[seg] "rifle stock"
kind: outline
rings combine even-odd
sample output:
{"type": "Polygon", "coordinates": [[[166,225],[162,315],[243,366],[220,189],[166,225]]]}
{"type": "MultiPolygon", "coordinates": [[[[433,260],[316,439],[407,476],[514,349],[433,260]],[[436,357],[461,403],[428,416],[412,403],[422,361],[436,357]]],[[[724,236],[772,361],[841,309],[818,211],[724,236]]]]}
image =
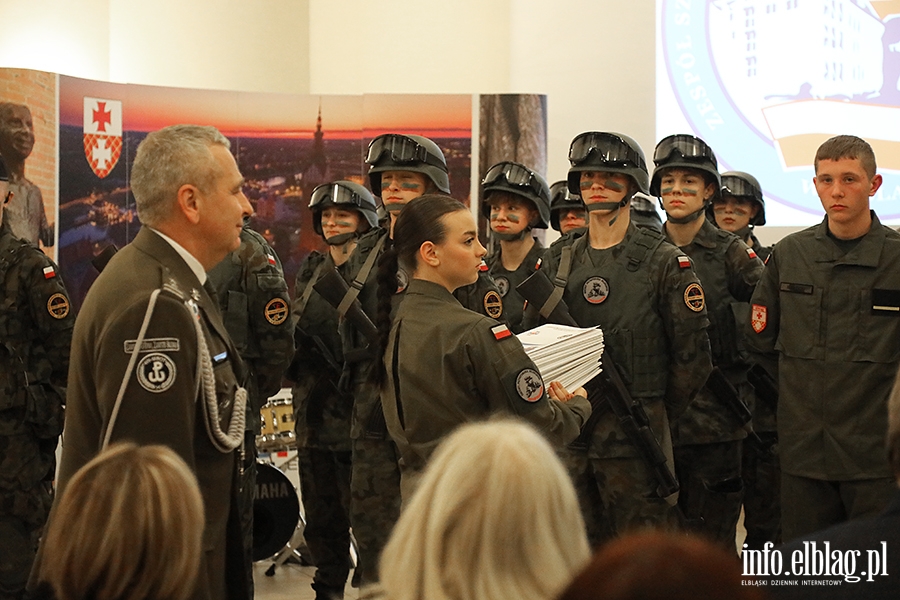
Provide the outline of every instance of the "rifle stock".
{"type": "MultiPolygon", "coordinates": [[[[312,287],[330,304],[336,308],[340,305],[350,287],[336,269],[328,270],[312,287]]],[[[378,330],[364,311],[359,300],[355,299],[350,305],[345,316],[360,332],[368,342],[377,344],[378,338],[378,330]]]]}

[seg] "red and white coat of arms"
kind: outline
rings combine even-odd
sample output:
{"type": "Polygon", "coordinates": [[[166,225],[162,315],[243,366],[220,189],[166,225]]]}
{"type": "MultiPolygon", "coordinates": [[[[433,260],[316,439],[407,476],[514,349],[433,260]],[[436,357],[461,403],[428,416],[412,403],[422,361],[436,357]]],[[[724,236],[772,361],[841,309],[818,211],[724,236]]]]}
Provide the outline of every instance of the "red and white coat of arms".
{"type": "Polygon", "coordinates": [[[83,139],[86,158],[93,172],[100,178],[105,178],[118,162],[122,149],[122,101],[84,97],[84,114],[83,139]]]}

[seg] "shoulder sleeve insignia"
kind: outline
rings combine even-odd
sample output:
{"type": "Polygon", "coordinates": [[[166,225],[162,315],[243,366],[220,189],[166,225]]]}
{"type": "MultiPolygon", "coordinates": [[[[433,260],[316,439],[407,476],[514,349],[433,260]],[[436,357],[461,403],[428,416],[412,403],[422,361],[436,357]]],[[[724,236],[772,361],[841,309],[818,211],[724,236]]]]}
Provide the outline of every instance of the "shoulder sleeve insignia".
{"type": "Polygon", "coordinates": [[[489,271],[489,268],[485,261],[482,259],[481,263],[479,266],[479,271],[484,273],[489,271]]]}
{"type": "Polygon", "coordinates": [[[484,295],[483,303],[486,314],[492,318],[499,319],[502,315],[503,306],[501,297],[498,292],[491,290],[484,295]]]}
{"type": "Polygon", "coordinates": [[[56,319],[63,319],[69,314],[70,306],[69,300],[64,294],[57,292],[50,296],[47,302],[47,309],[49,314],[56,319]]]}
{"type": "Polygon", "coordinates": [[[684,301],[687,307],[694,312],[700,312],[704,309],[705,301],[705,295],[701,285],[695,282],[688,285],[684,293],[684,301]]]}
{"type": "Polygon", "coordinates": [[[685,255],[680,255],[677,259],[679,267],[682,269],[691,268],[691,262],[689,257],[685,255]]]}
{"type": "Polygon", "coordinates": [[[767,307],[763,305],[753,304],[751,314],[751,325],[754,331],[758,334],[764,331],[767,325],[767,307]]]}
{"type": "Polygon", "coordinates": [[[532,403],[539,401],[544,396],[544,388],[543,381],[539,373],[533,369],[526,368],[517,375],[515,384],[517,393],[522,400],[532,403]]]}
{"type": "Polygon", "coordinates": [[[272,254],[268,253],[266,253],[267,261],[269,265],[276,266],[277,262],[275,258],[272,254]]]}
{"type": "Polygon", "coordinates": [[[175,382],[177,371],[174,361],[165,354],[159,353],[151,353],[142,358],[135,368],[138,381],[142,388],[151,393],[161,393],[169,389],[175,382]]]}
{"type": "Polygon", "coordinates": [[[56,272],[53,266],[51,265],[46,267],[42,270],[44,278],[49,279],[56,277],[56,272]]]}
{"type": "Polygon", "coordinates": [[[288,303],[280,297],[274,297],[266,305],[264,311],[264,316],[267,322],[273,325],[280,325],[286,321],[289,312],[288,303]]]}
{"type": "Polygon", "coordinates": [[[511,332],[506,325],[503,324],[492,327],[491,330],[496,340],[504,339],[512,336],[511,332]]]}
{"type": "Polygon", "coordinates": [[[758,257],[754,250],[753,249],[748,247],[746,250],[748,255],[751,259],[758,258],[758,257]]]}

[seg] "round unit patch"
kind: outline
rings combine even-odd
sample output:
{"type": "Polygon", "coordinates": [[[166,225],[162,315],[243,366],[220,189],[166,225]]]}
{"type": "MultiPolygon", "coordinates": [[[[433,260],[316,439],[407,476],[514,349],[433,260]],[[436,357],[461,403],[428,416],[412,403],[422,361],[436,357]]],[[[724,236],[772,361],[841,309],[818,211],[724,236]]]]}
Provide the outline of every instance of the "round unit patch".
{"type": "Polygon", "coordinates": [[[704,309],[705,301],[705,295],[701,287],[698,283],[692,283],[685,289],[684,296],[684,300],[687,307],[694,312],[700,312],[704,309]]]}
{"type": "Polygon", "coordinates": [[[399,269],[396,276],[397,282],[397,287],[396,294],[402,293],[408,285],[409,280],[408,275],[403,269],[399,269]]]}
{"type": "Polygon", "coordinates": [[[483,303],[486,314],[492,318],[497,319],[501,318],[503,307],[502,300],[499,294],[495,290],[490,290],[485,295],[483,299],[483,303]]]}
{"type": "Polygon", "coordinates": [[[146,390],[153,393],[160,393],[169,389],[174,383],[176,376],[176,365],[167,355],[160,353],[151,353],[141,359],[136,368],[138,381],[141,386],[146,390]]]}
{"type": "Polygon", "coordinates": [[[516,389],[519,396],[524,400],[528,402],[536,402],[542,398],[544,393],[544,388],[542,379],[539,373],[532,369],[525,369],[520,372],[516,378],[516,389]]]}
{"type": "Polygon", "coordinates": [[[270,300],[265,306],[264,315],[268,322],[273,325],[279,325],[285,322],[286,319],[289,312],[287,303],[281,298],[277,297],[270,300]]]}
{"type": "Polygon", "coordinates": [[[591,277],[584,283],[583,290],[583,296],[590,304],[599,304],[605,301],[609,294],[609,286],[607,281],[600,277],[591,277]]]}
{"type": "Polygon", "coordinates": [[[64,294],[56,292],[47,300],[47,308],[50,315],[56,319],[63,319],[69,314],[70,306],[68,298],[64,294]]]}
{"type": "Polygon", "coordinates": [[[494,279],[494,280],[498,288],[501,297],[505,297],[508,292],[510,287],[509,280],[504,277],[498,277],[494,279]]]}

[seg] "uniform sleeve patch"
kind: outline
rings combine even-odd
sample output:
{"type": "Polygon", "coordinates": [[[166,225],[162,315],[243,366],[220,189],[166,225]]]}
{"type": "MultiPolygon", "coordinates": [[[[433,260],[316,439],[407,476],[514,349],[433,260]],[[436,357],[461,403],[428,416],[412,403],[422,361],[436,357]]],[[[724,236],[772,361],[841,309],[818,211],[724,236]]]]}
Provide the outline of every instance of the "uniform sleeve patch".
{"type": "Polygon", "coordinates": [[[533,403],[538,401],[544,396],[544,388],[543,381],[539,373],[533,369],[528,368],[521,371],[516,378],[516,390],[520,398],[527,402],[533,403]]]}
{"type": "Polygon", "coordinates": [[[286,321],[289,311],[288,305],[286,301],[278,296],[270,300],[266,305],[264,311],[264,316],[267,322],[273,325],[280,325],[286,321]]]}
{"type": "Polygon", "coordinates": [[[277,263],[275,257],[271,254],[266,253],[267,258],[267,262],[271,265],[276,267],[277,263]]]}
{"type": "Polygon", "coordinates": [[[63,319],[69,314],[70,306],[68,298],[64,294],[57,292],[50,296],[47,302],[48,313],[55,319],[63,319]]]}
{"type": "Polygon", "coordinates": [[[765,305],[753,304],[751,312],[751,325],[756,334],[763,333],[767,325],[767,308],[765,305]]]}
{"type": "Polygon", "coordinates": [[[677,259],[679,267],[683,269],[690,268],[691,264],[690,258],[684,255],[680,255],[677,259]]]}
{"type": "Polygon", "coordinates": [[[136,368],[138,383],[147,391],[153,393],[162,393],[169,389],[175,382],[177,370],[174,362],[167,355],[160,353],[152,353],[141,359],[136,368]]]}
{"type": "Polygon", "coordinates": [[[752,259],[759,258],[753,249],[748,247],[746,250],[749,257],[752,259]]]}
{"type": "Polygon", "coordinates": [[[53,266],[48,266],[44,268],[43,269],[43,275],[45,279],[50,279],[56,277],[56,272],[53,266]]]}
{"type": "Polygon", "coordinates": [[[700,312],[704,309],[705,303],[705,294],[699,283],[691,283],[686,287],[684,294],[684,301],[687,307],[694,312],[700,312]]]}
{"type": "Polygon", "coordinates": [[[499,319],[502,315],[503,307],[502,300],[498,292],[491,290],[484,295],[483,303],[486,314],[492,318],[499,319]]]}
{"type": "Polygon", "coordinates": [[[482,260],[479,266],[479,271],[482,272],[488,272],[489,268],[485,261],[483,260],[482,260]]]}
{"type": "Polygon", "coordinates": [[[512,336],[512,333],[506,325],[501,324],[491,328],[491,330],[496,340],[501,340],[512,336]]]}

